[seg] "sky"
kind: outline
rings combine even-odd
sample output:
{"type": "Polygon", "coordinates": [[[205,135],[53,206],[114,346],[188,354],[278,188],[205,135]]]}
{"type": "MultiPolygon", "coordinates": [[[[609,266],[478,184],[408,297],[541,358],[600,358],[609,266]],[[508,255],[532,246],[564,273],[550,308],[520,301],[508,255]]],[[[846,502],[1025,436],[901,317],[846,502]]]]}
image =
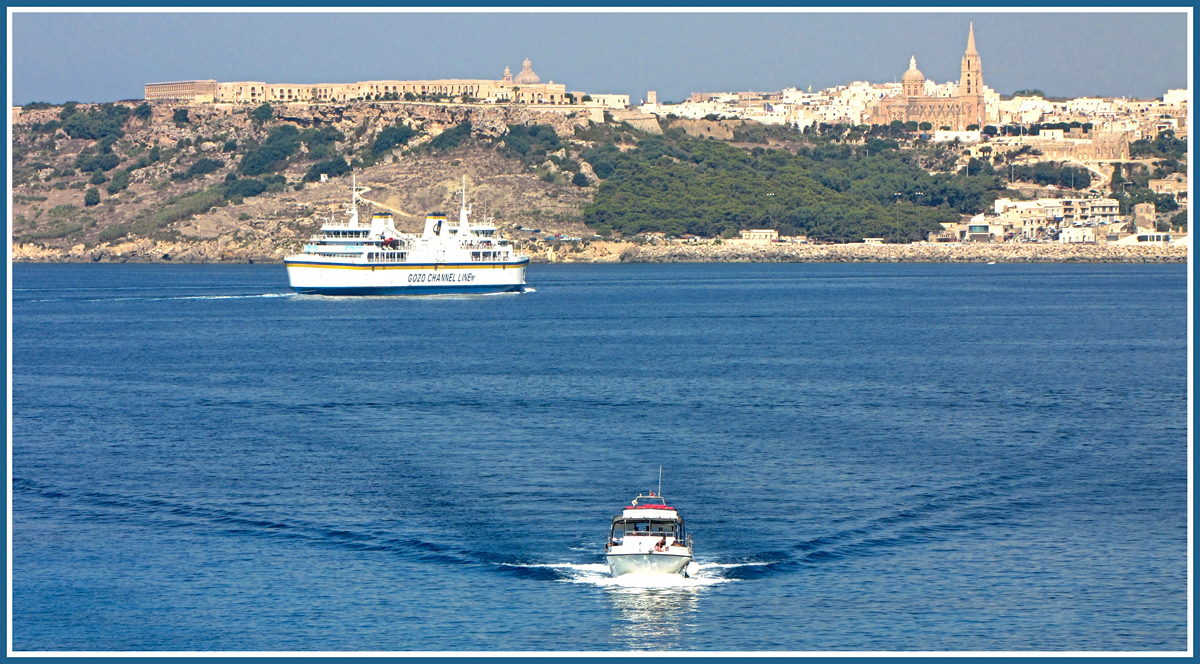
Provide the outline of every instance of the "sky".
{"type": "Polygon", "coordinates": [[[1189,85],[1189,16],[1177,7],[1167,12],[1070,11],[1066,12],[939,11],[934,12],[818,11],[715,12],[711,10],[632,13],[627,11],[521,13],[502,11],[315,13],[302,10],[262,13],[188,12],[145,13],[11,12],[11,102],[99,102],[142,98],[145,83],[198,79],[309,84],[381,79],[500,78],[506,65],[516,74],[527,56],[543,82],[565,83],[568,91],[630,95],[634,104],[656,89],[659,101],[681,101],[693,92],[774,91],[789,87],[820,89],[861,80],[878,83],[900,80],[913,54],[926,78],[938,83],[957,81],[969,27],[973,23],[985,84],[1002,94],[1035,87],[1054,97],[1101,96],[1151,98],[1189,85]]]}

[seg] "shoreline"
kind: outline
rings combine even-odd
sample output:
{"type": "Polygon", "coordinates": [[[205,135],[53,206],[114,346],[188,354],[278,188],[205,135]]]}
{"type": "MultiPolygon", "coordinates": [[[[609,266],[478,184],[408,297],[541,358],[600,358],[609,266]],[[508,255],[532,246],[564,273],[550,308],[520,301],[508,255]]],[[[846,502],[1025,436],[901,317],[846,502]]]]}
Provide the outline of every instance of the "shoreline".
{"type": "MultiPolygon", "coordinates": [[[[805,262],[842,263],[846,262],[941,263],[1187,263],[1188,245],[1123,245],[1038,243],[1006,244],[918,244],[872,245],[862,244],[816,245],[788,244],[765,245],[665,242],[598,242],[549,245],[541,243],[523,244],[518,250],[529,255],[532,263],[644,263],[805,262]]],[[[87,248],[83,245],[60,249],[28,244],[12,245],[12,263],[171,263],[197,264],[280,263],[288,252],[283,248],[260,244],[247,246],[221,239],[199,243],[162,242],[142,239],[116,245],[87,248]]]]}

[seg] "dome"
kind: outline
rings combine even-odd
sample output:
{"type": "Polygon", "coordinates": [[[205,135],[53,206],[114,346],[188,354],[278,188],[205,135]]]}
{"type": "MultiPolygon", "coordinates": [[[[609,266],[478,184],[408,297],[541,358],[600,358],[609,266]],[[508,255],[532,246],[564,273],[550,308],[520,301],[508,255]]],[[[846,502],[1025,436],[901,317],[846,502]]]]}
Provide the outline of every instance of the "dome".
{"type": "Polygon", "coordinates": [[[915,56],[912,56],[909,69],[904,73],[902,81],[906,83],[913,82],[918,82],[922,83],[926,80],[922,72],[916,68],[915,56]]]}
{"type": "Polygon", "coordinates": [[[519,85],[522,84],[538,84],[541,82],[539,77],[533,71],[531,67],[531,62],[527,57],[523,63],[522,71],[515,77],[514,82],[519,85]]]}

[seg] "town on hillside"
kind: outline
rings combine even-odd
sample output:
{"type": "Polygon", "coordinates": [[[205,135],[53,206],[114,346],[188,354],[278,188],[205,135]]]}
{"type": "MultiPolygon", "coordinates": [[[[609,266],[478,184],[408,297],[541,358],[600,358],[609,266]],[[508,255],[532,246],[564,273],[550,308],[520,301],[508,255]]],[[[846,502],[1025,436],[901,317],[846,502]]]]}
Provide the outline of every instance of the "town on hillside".
{"type": "MultiPolygon", "coordinates": [[[[497,200],[495,209],[512,213],[510,227],[529,243],[587,242],[594,239],[756,245],[823,243],[1041,243],[1133,245],[1186,243],[1188,202],[1187,151],[1189,90],[1167,90],[1160,99],[1093,98],[1055,99],[1036,89],[1002,96],[986,85],[974,28],[968,27],[958,81],[928,81],[912,55],[897,83],[854,82],[819,91],[792,88],[771,92],[697,92],[678,102],[659,101],[653,90],[635,104],[626,95],[568,90],[566,84],[542,81],[527,58],[515,77],[507,66],[499,79],[388,80],[311,84],[197,80],[145,84],[144,99],[104,104],[34,103],[14,108],[14,242],[91,253],[94,247],[140,238],[211,241],[225,233],[245,240],[247,223],[278,216],[285,203],[307,214],[333,207],[330,185],[358,170],[385,187],[393,177],[393,210],[445,204],[423,188],[419,197],[396,173],[406,159],[411,171],[472,161],[489,150],[517,164],[509,175],[540,179],[536,215],[497,200]],[[738,200],[687,200],[668,188],[647,202],[646,173],[659,171],[694,181],[687,192],[728,190],[735,172],[733,153],[702,147],[704,140],[752,155],[758,174],[816,181],[822,192],[791,195],[789,189],[752,191],[738,200]],[[852,210],[836,225],[817,219],[844,208],[852,210]]],[[[268,258],[285,247],[264,245],[268,258]]]]}

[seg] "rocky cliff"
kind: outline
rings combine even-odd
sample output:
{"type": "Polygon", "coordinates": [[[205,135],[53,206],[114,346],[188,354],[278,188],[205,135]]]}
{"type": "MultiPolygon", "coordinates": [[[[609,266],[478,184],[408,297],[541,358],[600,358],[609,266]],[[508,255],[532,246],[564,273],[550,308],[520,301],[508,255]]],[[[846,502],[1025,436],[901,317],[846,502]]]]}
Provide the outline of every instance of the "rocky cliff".
{"type": "Polygon", "coordinates": [[[156,102],[148,119],[131,118],[124,124],[124,135],[108,148],[121,160],[110,176],[158,149],[162,159],[129,171],[129,186],[89,207],[84,192],[93,187],[105,192],[106,186],[89,182],[90,173],[77,170],[80,154],[97,153],[97,140],[70,137],[61,127],[49,133],[37,130],[58,122],[59,107],[22,113],[14,126],[14,202],[11,219],[15,261],[276,261],[293,250],[330,215],[339,214],[350,198],[350,175],[323,182],[301,182],[313,160],[304,158],[306,147],[280,172],[286,183],[259,195],[229,202],[179,220],[153,233],[105,239],[104,230],[137,219],[191,193],[211,188],[238,174],[238,164],[246,149],[263,143],[271,128],[285,122],[304,128],[334,127],[346,138],[333,147],[338,154],[354,155],[369,147],[382,129],[402,123],[418,131],[408,147],[419,147],[448,129],[470,120],[473,146],[446,152],[395,148],[375,159],[375,163],[353,171],[358,183],[371,188],[364,197],[379,204],[363,212],[392,212],[399,228],[419,229],[426,212],[457,210],[457,192],[465,175],[476,215],[489,217],[519,241],[533,235],[515,230],[521,226],[578,236],[585,232],[580,213],[591,198],[591,188],[572,185],[568,179],[502,156],[494,147],[513,124],[550,124],[572,150],[586,148],[585,141],[574,141],[574,127],[588,125],[588,118],[574,113],[522,107],[418,103],[382,103],[341,106],[280,106],[269,123],[254,122],[247,107],[228,105],[183,106],[156,102]],[[215,171],[189,179],[171,179],[204,158],[222,163],[215,171]],[[187,112],[187,122],[174,121],[179,108],[187,112]]]}

